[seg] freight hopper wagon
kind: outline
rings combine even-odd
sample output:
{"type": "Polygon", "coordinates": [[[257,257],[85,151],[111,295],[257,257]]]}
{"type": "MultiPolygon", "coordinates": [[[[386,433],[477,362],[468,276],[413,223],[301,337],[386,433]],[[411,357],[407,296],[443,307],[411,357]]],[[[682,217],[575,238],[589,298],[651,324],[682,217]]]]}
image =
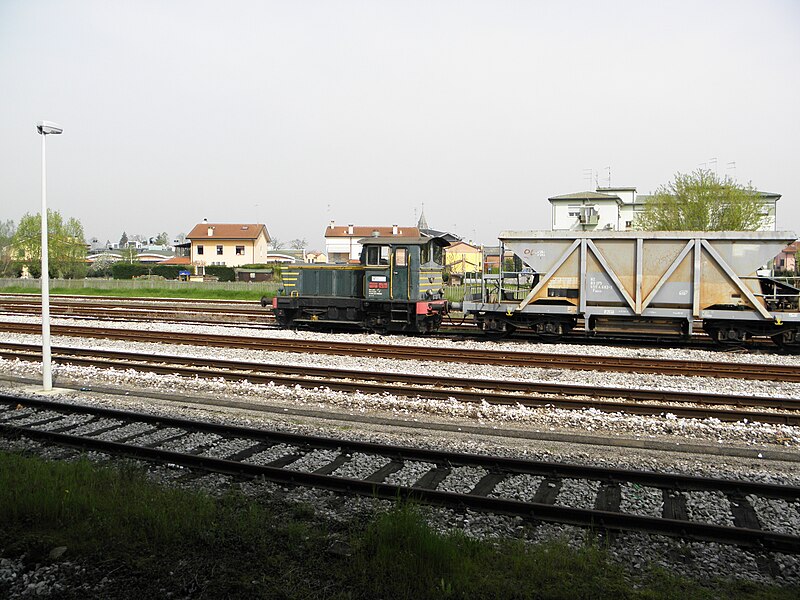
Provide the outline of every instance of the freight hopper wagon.
{"type": "Polygon", "coordinates": [[[546,338],[556,339],[582,325],[588,334],[612,333],[689,336],[697,319],[709,336],[721,343],[739,344],[754,336],[769,336],[779,345],[800,350],[800,313],[798,309],[799,289],[770,278],[757,276],[757,271],[772,260],[782,248],[796,239],[794,232],[618,232],[506,231],[500,235],[501,249],[515,257],[502,259],[499,273],[484,272],[480,288],[471,290],[462,307],[488,335],[502,336],[524,327],[546,338]]]}
{"type": "MultiPolygon", "coordinates": [[[[277,323],[283,327],[337,328],[344,327],[357,328],[380,332],[403,332],[422,333],[434,331],[440,326],[444,315],[448,313],[448,302],[444,299],[442,247],[447,243],[440,238],[416,238],[391,236],[366,238],[359,241],[363,248],[359,264],[333,265],[293,265],[285,268],[282,274],[283,286],[271,301],[277,323]]],[[[269,300],[264,298],[261,305],[266,306],[269,300]]]]}

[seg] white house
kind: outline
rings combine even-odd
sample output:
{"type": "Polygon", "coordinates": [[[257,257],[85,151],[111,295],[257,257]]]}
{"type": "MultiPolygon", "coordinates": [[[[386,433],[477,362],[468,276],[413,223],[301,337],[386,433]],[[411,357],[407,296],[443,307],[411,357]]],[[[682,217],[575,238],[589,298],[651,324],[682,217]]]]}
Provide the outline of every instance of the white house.
{"type": "Polygon", "coordinates": [[[332,220],[325,232],[326,254],[330,263],[345,263],[359,260],[361,251],[361,245],[358,240],[370,237],[420,237],[420,230],[416,227],[400,227],[396,224],[389,227],[357,226],[350,224],[346,226],[336,226],[332,220]]]}
{"type": "Polygon", "coordinates": [[[218,265],[222,266],[235,267],[247,264],[258,264],[267,262],[268,248],[270,237],[265,225],[261,224],[212,224],[205,221],[196,225],[186,237],[191,243],[191,263],[200,266],[218,265]]]}
{"type": "MultiPolygon", "coordinates": [[[[594,192],[588,191],[550,197],[552,218],[551,223],[552,230],[576,230],[580,231],[609,230],[625,231],[633,228],[637,213],[642,212],[651,195],[637,194],[636,187],[598,187],[594,192]]],[[[763,202],[763,214],[765,218],[761,230],[776,230],[776,206],[782,195],[768,192],[757,192],[763,202]]]]}

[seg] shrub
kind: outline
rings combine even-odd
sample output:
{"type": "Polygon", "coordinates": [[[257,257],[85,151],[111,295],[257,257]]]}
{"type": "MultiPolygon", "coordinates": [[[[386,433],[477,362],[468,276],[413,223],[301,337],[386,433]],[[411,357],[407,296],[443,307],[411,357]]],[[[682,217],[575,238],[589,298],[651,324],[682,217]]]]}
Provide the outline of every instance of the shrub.
{"type": "Polygon", "coordinates": [[[138,276],[148,274],[148,268],[140,263],[116,262],[118,263],[113,264],[111,268],[112,274],[114,279],[131,279],[135,276],[138,276]]]}
{"type": "Polygon", "coordinates": [[[183,270],[191,270],[188,265],[154,265],[151,269],[151,274],[161,276],[167,279],[177,279],[179,276],[179,272],[183,270]]]}
{"type": "Polygon", "coordinates": [[[211,276],[216,276],[220,282],[230,282],[235,281],[235,273],[233,268],[224,266],[205,266],[205,274],[211,276]]]}

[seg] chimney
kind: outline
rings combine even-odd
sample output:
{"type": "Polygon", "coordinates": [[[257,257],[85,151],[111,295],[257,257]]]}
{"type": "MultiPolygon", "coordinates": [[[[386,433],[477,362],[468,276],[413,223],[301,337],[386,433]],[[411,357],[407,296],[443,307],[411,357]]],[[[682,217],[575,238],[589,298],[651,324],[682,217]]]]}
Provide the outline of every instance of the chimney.
{"type": "Polygon", "coordinates": [[[393,226],[392,224],[392,235],[398,235],[398,225],[394,224],[393,226]]]}
{"type": "Polygon", "coordinates": [[[334,220],[331,220],[329,225],[330,229],[334,229],[335,225],[335,224],[334,220]]]}
{"type": "Polygon", "coordinates": [[[207,229],[207,233],[208,237],[212,237],[214,232],[214,228],[210,226],[207,229]]]}
{"type": "Polygon", "coordinates": [[[348,230],[347,228],[348,235],[353,235],[353,231],[354,225],[352,224],[348,224],[348,230]]]}
{"type": "Polygon", "coordinates": [[[379,231],[376,229],[372,231],[372,237],[379,237],[379,231]]]}
{"type": "Polygon", "coordinates": [[[208,223],[207,218],[204,218],[203,221],[204,224],[207,224],[208,223]]]}

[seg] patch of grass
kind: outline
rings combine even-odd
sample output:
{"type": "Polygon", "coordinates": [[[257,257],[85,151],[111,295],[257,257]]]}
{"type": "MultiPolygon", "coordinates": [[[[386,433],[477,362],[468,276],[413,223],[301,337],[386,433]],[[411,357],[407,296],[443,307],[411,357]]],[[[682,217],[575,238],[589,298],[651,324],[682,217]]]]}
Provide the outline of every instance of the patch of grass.
{"type": "Polygon", "coordinates": [[[592,542],[576,550],[560,542],[532,545],[513,540],[501,540],[491,543],[471,539],[459,532],[442,535],[431,531],[414,505],[403,505],[377,518],[358,539],[356,555],[352,565],[351,578],[365,597],[403,599],[451,598],[456,599],[536,599],[553,598],[576,599],[631,599],[644,600],[667,599],[696,600],[760,598],[774,600],[800,597],[800,587],[784,588],[739,581],[716,581],[700,583],[662,570],[654,569],[638,574],[633,583],[620,564],[611,561],[605,549],[592,542]]]}
{"type": "MultiPolygon", "coordinates": [[[[59,545],[69,548],[62,559],[89,565],[88,576],[95,585],[108,572],[114,587],[103,592],[107,598],[139,598],[146,597],[331,599],[522,598],[602,598],[661,599],[761,598],[771,600],[797,597],[799,590],[729,582],[697,583],[660,570],[643,573],[632,585],[621,567],[611,562],[603,549],[593,544],[575,551],[558,542],[535,547],[516,541],[482,542],[459,534],[439,535],[427,527],[416,506],[403,504],[365,525],[358,520],[348,526],[321,520],[312,504],[266,504],[232,492],[219,499],[201,493],[155,486],[138,467],[105,468],[86,461],[50,462],[13,453],[0,453],[0,547],[8,557],[25,556],[30,563],[49,563],[48,552],[59,545]]],[[[0,597],[6,592],[5,583],[0,582],[0,597]]]]}
{"type": "MultiPolygon", "coordinates": [[[[50,290],[51,294],[124,297],[128,298],[143,297],[168,298],[212,299],[235,300],[260,300],[262,296],[272,297],[277,293],[272,290],[229,290],[194,288],[120,288],[114,289],[92,288],[61,288],[55,287],[50,290]]],[[[20,286],[11,286],[0,289],[1,293],[18,293],[39,296],[41,292],[20,286]]]]}

